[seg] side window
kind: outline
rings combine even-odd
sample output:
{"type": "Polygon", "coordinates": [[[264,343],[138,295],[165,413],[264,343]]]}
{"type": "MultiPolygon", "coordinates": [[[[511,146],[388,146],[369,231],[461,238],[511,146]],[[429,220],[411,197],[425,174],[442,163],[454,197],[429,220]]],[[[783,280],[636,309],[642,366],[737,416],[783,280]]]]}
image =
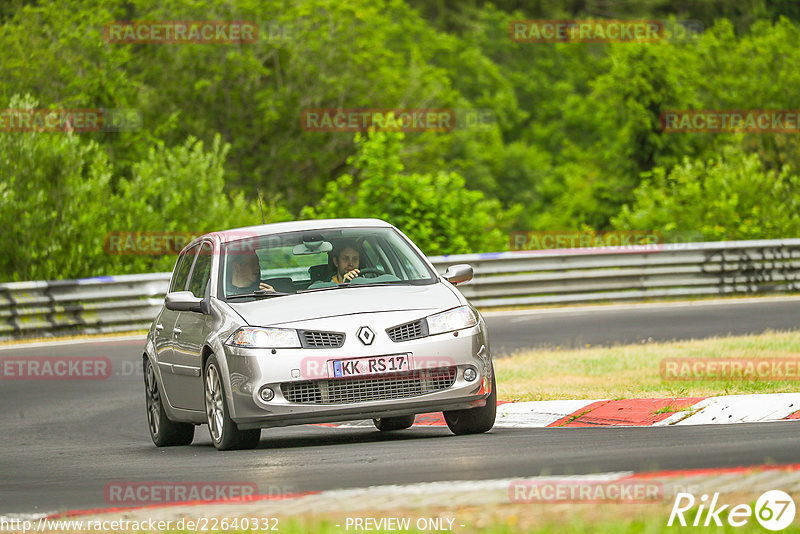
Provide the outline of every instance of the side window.
{"type": "Polygon", "coordinates": [[[195,297],[202,298],[205,296],[205,291],[209,281],[212,259],[212,249],[210,244],[206,242],[202,246],[194,267],[189,285],[189,289],[195,297]]]}
{"type": "Polygon", "coordinates": [[[188,278],[194,258],[199,248],[198,246],[194,246],[185,253],[179,260],[170,287],[170,292],[181,291],[185,290],[188,278]]]}

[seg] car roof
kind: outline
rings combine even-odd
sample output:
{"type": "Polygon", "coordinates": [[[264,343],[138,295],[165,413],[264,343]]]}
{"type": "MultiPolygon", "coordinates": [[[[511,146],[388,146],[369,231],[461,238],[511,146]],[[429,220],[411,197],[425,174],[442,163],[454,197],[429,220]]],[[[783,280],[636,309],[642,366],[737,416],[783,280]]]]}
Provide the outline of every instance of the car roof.
{"type": "Polygon", "coordinates": [[[340,228],[365,227],[381,227],[392,228],[393,226],[387,222],[376,218],[344,218],[340,219],[325,219],[282,222],[245,227],[210,233],[193,240],[186,248],[205,237],[216,236],[222,244],[248,237],[254,237],[295,231],[318,230],[324,230],[340,228]]]}

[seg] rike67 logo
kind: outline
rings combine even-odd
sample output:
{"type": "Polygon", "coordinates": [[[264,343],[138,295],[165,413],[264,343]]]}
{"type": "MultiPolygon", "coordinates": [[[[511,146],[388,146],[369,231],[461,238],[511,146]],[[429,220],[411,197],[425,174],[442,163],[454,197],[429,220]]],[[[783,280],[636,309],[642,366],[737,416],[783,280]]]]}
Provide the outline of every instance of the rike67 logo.
{"type": "Polygon", "coordinates": [[[766,529],[773,531],[783,530],[793,522],[796,511],[795,503],[790,495],[780,490],[770,490],[759,496],[753,508],[748,504],[740,504],[731,508],[729,504],[719,505],[719,493],[714,493],[710,500],[706,493],[701,496],[693,521],[689,512],[698,502],[694,495],[687,493],[678,493],[668,521],[667,526],[701,526],[706,527],[711,526],[722,527],[725,521],[732,527],[739,527],[747,525],[754,517],[759,524],[766,529]]]}

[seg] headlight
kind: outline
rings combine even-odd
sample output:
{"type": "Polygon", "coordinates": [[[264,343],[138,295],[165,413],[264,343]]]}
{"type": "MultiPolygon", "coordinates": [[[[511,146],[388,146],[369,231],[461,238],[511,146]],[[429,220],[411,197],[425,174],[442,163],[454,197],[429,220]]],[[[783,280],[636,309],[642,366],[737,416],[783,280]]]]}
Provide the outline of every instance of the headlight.
{"type": "Polygon", "coordinates": [[[457,308],[433,315],[427,317],[428,329],[430,335],[453,331],[473,326],[477,324],[477,319],[473,311],[467,306],[462,306],[457,308]]]}
{"type": "Polygon", "coordinates": [[[227,345],[245,348],[297,348],[301,347],[298,335],[294,329],[265,328],[242,327],[232,334],[226,342],[227,345]]]}

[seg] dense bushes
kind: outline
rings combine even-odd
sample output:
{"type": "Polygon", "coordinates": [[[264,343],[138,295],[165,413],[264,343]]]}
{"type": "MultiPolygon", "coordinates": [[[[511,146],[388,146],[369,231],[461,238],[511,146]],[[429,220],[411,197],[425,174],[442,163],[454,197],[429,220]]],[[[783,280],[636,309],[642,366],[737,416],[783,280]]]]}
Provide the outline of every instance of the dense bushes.
{"type": "MultiPolygon", "coordinates": [[[[0,132],[0,242],[0,272],[6,280],[55,279],[172,269],[174,256],[108,254],[106,235],[111,232],[189,232],[193,234],[262,222],[258,206],[238,193],[231,194],[226,188],[223,165],[228,148],[217,136],[207,151],[201,142],[191,139],[172,148],[153,147],[142,161],[133,165],[131,179],[122,178],[112,185],[113,168],[102,146],[77,134],[53,132],[0,132]]],[[[12,109],[36,108],[37,102],[29,97],[23,100],[12,98],[12,109]]],[[[267,203],[269,220],[287,219],[286,211],[267,203]]]]}
{"type": "Polygon", "coordinates": [[[355,139],[360,151],[349,160],[357,172],[356,176],[345,174],[327,185],[326,192],[317,205],[305,208],[301,216],[309,218],[358,217],[377,217],[398,226],[429,255],[449,254],[471,251],[499,250],[505,248],[508,238],[508,225],[502,223],[513,218],[514,213],[508,214],[502,211],[499,201],[486,199],[482,192],[467,189],[464,178],[456,172],[417,173],[405,174],[399,155],[403,138],[403,133],[373,132],[368,138],[357,134],[355,139]]]}
{"type": "Polygon", "coordinates": [[[330,216],[376,216],[388,219],[414,238],[428,254],[505,249],[509,231],[595,228],[682,229],[707,232],[707,238],[796,237],[796,176],[800,175],[800,143],[796,134],[663,133],[658,118],[665,109],[799,109],[800,11],[771,0],[744,2],[733,8],[718,0],[623,2],[599,8],[597,2],[548,3],[420,2],[416,0],[312,0],[293,4],[275,0],[141,1],[67,0],[53,3],[14,2],[0,10],[0,109],[29,105],[48,108],[128,108],[140,112],[143,125],[130,131],[83,133],[0,132],[0,220],[3,224],[0,280],[71,277],[168,269],[175,257],[112,256],[103,251],[103,235],[116,231],[203,231],[259,222],[256,189],[263,191],[267,220],[330,216]],[[699,35],[670,35],[656,43],[516,43],[508,37],[508,23],[515,19],[597,17],[599,9],[607,17],[700,19],[706,28],[699,35]],[[311,108],[368,108],[483,109],[494,121],[444,132],[408,132],[404,137],[379,132],[370,138],[347,132],[307,131],[300,124],[301,111],[311,108]],[[257,44],[114,45],[103,40],[103,25],[114,20],[242,20],[259,22],[263,36],[257,44]],[[35,96],[23,104],[15,94],[35,96]]]}
{"type": "Polygon", "coordinates": [[[663,167],[656,167],[635,191],[635,200],[632,206],[625,206],[613,222],[617,228],[626,229],[646,228],[660,231],[667,235],[676,232],[699,231],[706,240],[736,240],[778,238],[800,235],[800,177],[787,166],[780,170],[766,170],[756,154],[747,155],[732,147],[726,147],[720,156],[711,158],[707,161],[687,158],[667,172],[663,167]]]}

